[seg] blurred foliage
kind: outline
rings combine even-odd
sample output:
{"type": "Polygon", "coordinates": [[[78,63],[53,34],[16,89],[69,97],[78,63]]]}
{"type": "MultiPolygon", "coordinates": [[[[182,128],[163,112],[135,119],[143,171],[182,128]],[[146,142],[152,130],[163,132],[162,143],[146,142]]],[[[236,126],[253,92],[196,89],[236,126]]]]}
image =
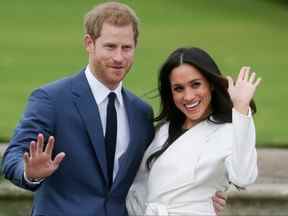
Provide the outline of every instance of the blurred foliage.
{"type": "MultiPolygon", "coordinates": [[[[288,136],[286,125],[287,90],[286,88],[288,75],[287,71],[288,29],[288,13],[287,2],[278,0],[271,1],[267,0],[222,0],[218,1],[210,0],[156,0],[152,1],[134,0],[120,1],[125,2],[135,9],[141,21],[140,41],[137,49],[135,63],[125,82],[126,86],[153,105],[156,114],[158,110],[158,99],[150,99],[144,94],[157,87],[157,72],[161,64],[170,52],[180,46],[196,46],[207,50],[213,57],[225,74],[236,75],[242,65],[250,65],[263,80],[255,99],[258,106],[258,112],[255,118],[257,130],[257,144],[262,145],[287,146],[288,136]]],[[[6,1],[2,0],[0,10],[0,24],[1,28],[0,41],[0,96],[1,100],[0,117],[0,140],[8,140],[25,107],[26,100],[32,90],[48,82],[77,72],[87,64],[87,57],[82,43],[83,33],[82,20],[85,13],[95,4],[104,1],[81,0],[43,1],[29,0],[25,1],[15,0],[6,1]]]]}

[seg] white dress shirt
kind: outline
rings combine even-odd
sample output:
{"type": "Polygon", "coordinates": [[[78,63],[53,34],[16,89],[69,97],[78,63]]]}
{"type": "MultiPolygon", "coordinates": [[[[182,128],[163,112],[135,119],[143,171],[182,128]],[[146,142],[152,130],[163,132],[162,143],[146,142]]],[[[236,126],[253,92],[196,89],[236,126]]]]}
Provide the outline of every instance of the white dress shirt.
{"type": "MultiPolygon", "coordinates": [[[[116,146],[114,163],[113,178],[114,180],[119,168],[119,160],[122,155],[126,152],[130,139],[128,119],[126,111],[122,94],[122,82],[120,82],[117,88],[113,90],[116,95],[115,106],[117,114],[117,133],[116,146]]],[[[112,91],[108,88],[95,77],[90,70],[89,66],[87,66],[85,72],[86,77],[93,95],[98,107],[102,125],[103,133],[105,137],[106,123],[107,108],[108,100],[108,94],[112,91]]]]}

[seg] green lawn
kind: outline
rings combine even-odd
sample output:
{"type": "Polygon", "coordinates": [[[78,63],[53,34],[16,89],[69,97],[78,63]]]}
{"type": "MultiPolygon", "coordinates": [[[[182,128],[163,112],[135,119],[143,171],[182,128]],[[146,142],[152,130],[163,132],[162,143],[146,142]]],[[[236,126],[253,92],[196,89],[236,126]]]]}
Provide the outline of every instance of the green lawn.
{"type": "MultiPolygon", "coordinates": [[[[288,72],[287,52],[288,48],[288,5],[285,1],[253,0],[197,0],[153,0],[127,0],[121,2],[126,2],[134,8],[141,19],[141,31],[135,64],[124,83],[140,97],[156,87],[157,70],[170,51],[180,46],[197,46],[205,49],[213,56],[225,74],[236,74],[242,65],[251,65],[256,72],[264,79],[256,95],[256,102],[258,106],[258,113],[255,118],[257,130],[257,143],[261,145],[288,146],[288,135],[286,127],[286,108],[288,103],[286,99],[287,92],[286,87],[288,72]]],[[[26,0],[12,0],[10,1],[1,1],[0,12],[0,97],[1,101],[0,114],[0,140],[8,140],[23,111],[27,98],[32,90],[43,84],[78,71],[87,64],[87,58],[82,44],[82,18],[85,12],[96,3],[101,1],[90,0],[82,1],[78,0],[46,1],[26,0]]],[[[155,109],[156,114],[158,109],[158,99],[151,99],[144,97],[155,109]]]]}

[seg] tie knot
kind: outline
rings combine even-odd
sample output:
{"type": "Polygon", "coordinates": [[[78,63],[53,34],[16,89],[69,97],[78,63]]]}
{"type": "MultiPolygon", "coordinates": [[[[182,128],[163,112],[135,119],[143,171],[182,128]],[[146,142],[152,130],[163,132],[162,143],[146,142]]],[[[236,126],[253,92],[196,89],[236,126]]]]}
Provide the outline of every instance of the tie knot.
{"type": "Polygon", "coordinates": [[[110,101],[114,102],[116,97],[116,94],[114,92],[110,92],[108,95],[109,101],[110,101]]]}

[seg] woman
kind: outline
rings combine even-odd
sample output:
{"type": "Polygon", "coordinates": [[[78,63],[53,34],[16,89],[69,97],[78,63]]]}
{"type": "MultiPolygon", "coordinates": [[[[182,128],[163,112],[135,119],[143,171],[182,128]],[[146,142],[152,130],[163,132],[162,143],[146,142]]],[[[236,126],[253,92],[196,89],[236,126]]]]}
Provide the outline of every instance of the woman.
{"type": "Polygon", "coordinates": [[[170,55],[162,67],[159,74],[159,90],[161,101],[161,109],[160,114],[156,119],[159,123],[154,140],[145,153],[141,166],[127,198],[127,208],[130,215],[206,215],[216,215],[211,199],[216,191],[225,191],[231,182],[238,187],[244,187],[254,182],[257,176],[257,155],[255,145],[255,129],[253,119],[251,114],[256,112],[256,107],[252,100],[255,91],[260,82],[255,73],[250,74],[250,67],[242,67],[235,84],[231,77],[224,78],[212,58],[204,51],[198,48],[179,48],[170,55]]]}

